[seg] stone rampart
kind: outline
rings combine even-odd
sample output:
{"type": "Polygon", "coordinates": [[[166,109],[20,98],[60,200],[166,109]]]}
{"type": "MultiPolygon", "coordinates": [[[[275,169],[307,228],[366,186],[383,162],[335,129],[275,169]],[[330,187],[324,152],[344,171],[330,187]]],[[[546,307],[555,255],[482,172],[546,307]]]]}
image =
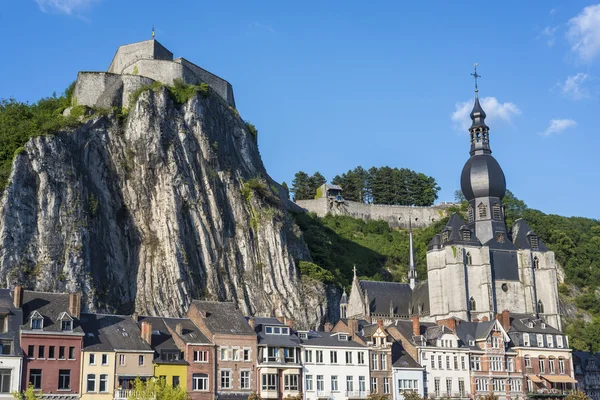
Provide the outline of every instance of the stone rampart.
{"type": "Polygon", "coordinates": [[[175,63],[179,63],[186,67],[193,72],[198,79],[207,84],[221,96],[227,103],[233,107],[235,107],[235,102],[233,94],[233,89],[231,84],[225,80],[217,76],[187,60],[182,57],[174,60],[175,63]]]}
{"type": "Polygon", "coordinates": [[[419,207],[366,204],[352,201],[336,202],[326,198],[320,198],[312,200],[299,200],[295,203],[308,212],[313,212],[321,218],[328,214],[337,215],[344,215],[365,220],[383,220],[389,223],[391,227],[395,227],[408,228],[409,221],[409,217],[412,218],[412,226],[419,228],[426,227],[448,215],[446,209],[451,205],[439,205],[428,207],[419,207]]]}
{"type": "Polygon", "coordinates": [[[117,50],[109,67],[107,72],[121,74],[128,66],[141,59],[152,59],[173,61],[173,53],[171,52],[155,40],[148,40],[121,46],[117,50]]]}
{"type": "Polygon", "coordinates": [[[77,105],[85,105],[91,107],[109,108],[114,106],[119,107],[127,106],[130,94],[142,86],[152,84],[153,80],[147,77],[130,75],[123,75],[101,72],[79,72],[73,95],[73,102],[77,105]]]}
{"type": "Polygon", "coordinates": [[[198,79],[191,70],[178,63],[171,61],[163,60],[141,59],[128,66],[123,70],[123,74],[127,74],[143,76],[147,77],[170,86],[174,84],[174,79],[181,79],[188,84],[198,84],[198,79]]]}

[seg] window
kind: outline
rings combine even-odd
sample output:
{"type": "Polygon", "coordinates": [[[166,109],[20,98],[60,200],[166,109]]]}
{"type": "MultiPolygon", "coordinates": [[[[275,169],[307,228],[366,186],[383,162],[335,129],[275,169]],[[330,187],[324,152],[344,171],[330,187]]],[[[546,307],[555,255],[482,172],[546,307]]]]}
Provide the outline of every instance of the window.
{"type": "Polygon", "coordinates": [[[547,335],[546,338],[548,347],[550,348],[554,347],[553,339],[553,335],[547,335]]]}
{"type": "Polygon", "coordinates": [[[220,350],[220,360],[224,361],[228,360],[228,350],[225,348],[221,347],[220,350]]]}
{"type": "Polygon", "coordinates": [[[233,349],[232,352],[232,359],[235,361],[239,361],[239,349],[233,349]]]}
{"type": "Polygon", "coordinates": [[[527,389],[529,392],[533,392],[534,391],[533,382],[529,379],[527,379],[527,389]]]}
{"type": "Polygon", "coordinates": [[[373,394],[377,393],[377,378],[373,377],[371,379],[371,393],[373,394]]]}
{"type": "Polygon", "coordinates": [[[192,375],[192,390],[195,391],[207,391],[209,390],[208,381],[208,374],[197,373],[192,375]]]}
{"type": "Polygon", "coordinates": [[[453,358],[454,362],[454,369],[457,370],[459,369],[458,362],[458,356],[454,356],[453,358]]]}
{"type": "Polygon", "coordinates": [[[69,390],[70,388],[70,370],[59,370],[58,386],[58,390],[69,390]]]}
{"type": "Polygon", "coordinates": [[[124,354],[120,354],[119,357],[119,364],[120,366],[124,366],[126,361],[125,356],[124,354]]]}
{"type": "Polygon", "coordinates": [[[49,346],[49,350],[48,357],[50,359],[54,359],[55,357],[55,346],[49,346]]]}
{"type": "Polygon", "coordinates": [[[388,377],[384,377],[384,394],[389,394],[390,392],[390,384],[389,379],[388,377]]]}
{"type": "Polygon", "coordinates": [[[439,369],[443,369],[442,358],[442,356],[440,355],[438,355],[438,365],[439,369]]]}
{"type": "Polygon", "coordinates": [[[543,336],[542,334],[537,334],[536,337],[537,343],[537,347],[544,347],[543,336]]]}
{"type": "Polygon", "coordinates": [[[385,353],[384,353],[380,355],[380,359],[381,363],[380,363],[382,371],[387,369],[387,357],[385,353]]]}
{"type": "Polygon", "coordinates": [[[366,383],[365,376],[359,376],[359,391],[362,392],[366,392],[366,383]]]}
{"type": "Polygon", "coordinates": [[[108,365],[108,354],[102,354],[101,357],[101,361],[102,365],[108,365]]]}
{"type": "Polygon", "coordinates": [[[41,389],[42,374],[42,370],[40,369],[31,369],[30,372],[29,380],[29,384],[33,386],[33,388],[37,390],[41,389]]]}
{"type": "Polygon", "coordinates": [[[530,346],[530,338],[528,333],[523,333],[523,345],[526,346],[530,346]]]}
{"type": "Polygon", "coordinates": [[[348,335],[342,334],[341,333],[338,337],[338,340],[341,341],[348,341],[348,335]]]}
{"type": "Polygon", "coordinates": [[[43,319],[41,318],[32,318],[31,321],[31,329],[34,330],[41,330],[43,326],[43,319]]]}
{"type": "Polygon", "coordinates": [[[289,391],[298,391],[298,379],[299,375],[293,374],[287,374],[289,375],[284,375],[284,390],[289,391]]]}
{"type": "MultiPolygon", "coordinates": [[[[372,369],[374,370],[378,370],[378,359],[379,359],[377,354],[376,353],[372,353],[372,369]]],[[[432,361],[433,365],[435,363],[432,361]]],[[[435,368],[434,366],[431,368],[435,368]]],[[[431,359],[433,360],[433,358],[431,359]]]]}
{"type": "Polygon", "coordinates": [[[450,356],[446,356],[446,369],[449,370],[451,369],[450,356]]]}
{"type": "Polygon", "coordinates": [[[323,375],[317,375],[316,379],[317,391],[321,391],[320,392],[324,391],[324,382],[323,375]]]}
{"type": "Polygon", "coordinates": [[[323,351],[321,350],[317,350],[315,351],[316,355],[316,362],[319,363],[323,363],[323,351]]]}
{"type": "Polygon", "coordinates": [[[347,351],[345,352],[346,364],[352,364],[352,353],[351,351],[347,351]]]}
{"type": "Polygon", "coordinates": [[[89,364],[91,365],[95,365],[95,353],[90,353],[89,356],[89,364]]]}
{"type": "Polygon", "coordinates": [[[38,358],[42,359],[45,358],[45,346],[41,345],[39,346],[38,347],[38,358]]]}
{"type": "Polygon", "coordinates": [[[539,371],[540,373],[544,373],[545,371],[545,363],[543,358],[539,358],[539,371]]]}
{"type": "Polygon", "coordinates": [[[539,260],[537,256],[536,255],[533,259],[533,265],[534,269],[539,269],[539,260]]]}
{"type": "Polygon", "coordinates": [[[509,357],[508,359],[507,357],[507,368],[508,372],[514,372],[515,370],[515,361],[513,357],[509,357]]]}
{"type": "Polygon", "coordinates": [[[497,202],[493,204],[492,209],[492,215],[494,220],[502,220],[502,216],[501,209],[500,205],[497,202]]]}
{"type": "Polygon", "coordinates": [[[271,327],[266,327],[265,329],[265,333],[268,334],[273,334],[273,328],[271,327]]]}
{"type": "Polygon", "coordinates": [[[75,359],[75,347],[71,346],[70,348],[69,346],[69,359],[71,360],[75,359]]]}
{"type": "Polygon", "coordinates": [[[468,265],[472,265],[472,257],[470,253],[471,252],[467,252],[466,257],[466,264],[468,265]]]}
{"type": "Polygon", "coordinates": [[[243,360],[246,361],[251,361],[250,349],[244,349],[243,352],[243,360]]]}
{"type": "Polygon", "coordinates": [[[70,320],[64,320],[62,321],[61,322],[61,327],[62,331],[72,331],[73,322],[70,320]]]}
{"type": "Polygon", "coordinates": [[[313,375],[306,375],[305,378],[305,390],[308,391],[313,391],[313,375]]]}
{"type": "Polygon", "coordinates": [[[550,374],[555,374],[555,360],[553,359],[549,359],[548,364],[549,362],[549,370],[550,374]]]}
{"type": "Polygon", "coordinates": [[[511,379],[510,381],[509,379],[510,389],[511,391],[516,392],[521,392],[522,390],[522,383],[520,379],[511,379]]]}
{"type": "Polygon", "coordinates": [[[505,241],[505,236],[504,232],[497,232],[495,233],[496,241],[499,243],[504,243],[505,241]]]}
{"type": "Polygon", "coordinates": [[[179,387],[180,383],[180,377],[178,376],[173,376],[172,379],[172,387],[174,388],[179,387]]]}
{"type": "Polygon", "coordinates": [[[478,356],[471,356],[471,369],[475,371],[480,371],[481,369],[481,364],[480,357],[478,356]]]}
{"type": "Polygon", "coordinates": [[[563,348],[564,344],[563,346],[563,337],[559,335],[560,336],[556,336],[556,340],[557,348],[563,348]]]}
{"type": "Polygon", "coordinates": [[[59,346],[59,359],[65,359],[65,346],[59,346]]]}
{"type": "Polygon", "coordinates": [[[93,374],[88,374],[87,377],[87,386],[86,391],[89,392],[95,392],[96,390],[96,376],[93,374]]]}
{"type": "Polygon", "coordinates": [[[505,384],[504,380],[500,379],[493,379],[492,381],[493,387],[493,391],[498,393],[499,392],[504,392],[505,390],[505,384]]]}
{"type": "Polygon", "coordinates": [[[144,357],[145,359],[144,355],[139,355],[138,358],[138,364],[139,366],[143,366],[144,364],[144,357]]]}
{"type": "Polygon", "coordinates": [[[437,378],[436,376],[434,383],[435,397],[440,397],[440,378],[437,378]]]}
{"type": "Polygon", "coordinates": [[[474,220],[474,213],[473,209],[471,205],[470,204],[467,210],[468,222],[468,223],[472,223],[474,220]]]}
{"type": "Polygon", "coordinates": [[[208,352],[206,351],[194,350],[194,362],[208,362],[208,352]]]}
{"type": "Polygon", "coordinates": [[[461,231],[462,235],[462,240],[465,241],[470,241],[471,237],[471,231],[467,229],[464,229],[461,231]]]}
{"type": "Polygon", "coordinates": [[[312,350],[305,350],[305,362],[308,363],[312,363],[312,350]]]}
{"type": "Polygon", "coordinates": [[[35,356],[35,346],[33,345],[28,345],[28,349],[27,354],[28,358],[34,358],[35,356]]]}
{"type": "Polygon", "coordinates": [[[459,393],[460,397],[465,397],[465,383],[463,378],[459,378],[458,383],[459,389],[459,393]]]}
{"type": "Polygon", "coordinates": [[[467,369],[466,368],[465,356],[461,356],[461,369],[463,370],[467,369]]]}
{"type": "Polygon", "coordinates": [[[486,218],[487,216],[487,206],[482,203],[481,202],[478,206],[478,210],[479,218],[486,218]]]}
{"type": "Polygon", "coordinates": [[[501,341],[500,338],[496,337],[492,337],[492,347],[495,348],[499,348],[502,346],[500,345],[501,341]]]}
{"type": "Polygon", "coordinates": [[[470,310],[472,311],[476,311],[476,303],[474,298],[472,296],[470,299],[470,310]]]}
{"type": "Polygon", "coordinates": [[[229,370],[221,370],[220,372],[220,376],[221,388],[227,389],[231,388],[231,371],[229,370]]]}
{"type": "Polygon", "coordinates": [[[333,364],[337,364],[337,351],[330,351],[330,363],[333,364]]]}
{"type": "Polygon", "coordinates": [[[284,335],[289,335],[289,328],[285,327],[282,327],[281,330],[281,334],[284,335]]]}
{"type": "Polygon", "coordinates": [[[488,392],[489,390],[489,383],[488,379],[484,379],[486,378],[482,379],[476,379],[476,391],[479,392],[488,392]]]}
{"type": "Polygon", "coordinates": [[[277,381],[278,375],[276,374],[263,374],[262,377],[262,390],[277,390],[277,381]]]}
{"type": "Polygon", "coordinates": [[[537,235],[530,235],[530,241],[531,249],[534,250],[538,250],[539,248],[539,239],[537,235]]]}
{"type": "Polygon", "coordinates": [[[346,376],[346,391],[349,392],[353,392],[353,376],[346,376]]]}
{"type": "Polygon", "coordinates": [[[493,371],[502,371],[503,369],[503,362],[502,357],[495,356],[491,356],[493,357],[490,357],[490,370],[493,371]]]}
{"type": "Polygon", "coordinates": [[[241,388],[244,389],[249,389],[250,387],[250,371],[246,370],[245,371],[241,371],[240,376],[241,388]]]}
{"type": "Polygon", "coordinates": [[[365,361],[364,352],[360,352],[360,351],[357,353],[358,357],[358,364],[360,365],[364,365],[365,363],[365,361]]]}
{"type": "Polygon", "coordinates": [[[565,360],[563,358],[559,358],[558,365],[559,363],[559,373],[561,374],[565,374],[565,360]]]}
{"type": "Polygon", "coordinates": [[[543,314],[544,312],[544,306],[542,301],[540,300],[538,301],[538,305],[537,309],[539,310],[537,310],[539,314],[543,314]]]}
{"type": "Polygon", "coordinates": [[[531,366],[531,360],[529,356],[527,354],[525,357],[525,366],[530,368],[531,366]]]}
{"type": "Polygon", "coordinates": [[[108,375],[106,374],[102,374],[100,375],[99,384],[99,392],[103,393],[108,392],[108,375]]]}
{"type": "Polygon", "coordinates": [[[448,397],[450,397],[452,392],[452,379],[450,378],[446,378],[446,392],[448,397]]]}

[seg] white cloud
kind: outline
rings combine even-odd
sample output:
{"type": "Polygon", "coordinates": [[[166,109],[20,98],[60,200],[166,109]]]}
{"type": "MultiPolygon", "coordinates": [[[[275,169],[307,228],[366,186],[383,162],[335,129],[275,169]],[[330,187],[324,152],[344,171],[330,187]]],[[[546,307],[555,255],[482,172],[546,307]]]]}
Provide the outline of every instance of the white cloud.
{"type": "Polygon", "coordinates": [[[590,77],[584,73],[577,73],[576,75],[567,77],[566,81],[563,83],[558,83],[557,85],[561,91],[563,95],[573,100],[578,100],[591,97],[590,96],[588,89],[583,86],[585,81],[590,77]]]}
{"type": "Polygon", "coordinates": [[[262,29],[267,31],[271,33],[275,33],[275,31],[271,26],[267,25],[265,25],[257,21],[255,21],[249,24],[249,26],[250,29],[262,29]]]}
{"type": "Polygon", "coordinates": [[[554,45],[556,40],[555,35],[558,28],[558,26],[546,26],[540,33],[537,38],[538,39],[545,40],[547,45],[551,47],[554,45]]]}
{"type": "Polygon", "coordinates": [[[557,13],[557,9],[556,8],[552,8],[551,10],[550,8],[549,14],[551,15],[555,15],[557,13]]]}
{"type": "MultiPolygon", "coordinates": [[[[513,116],[521,114],[521,111],[514,103],[510,102],[501,103],[494,97],[486,97],[480,99],[481,105],[487,115],[486,122],[487,125],[492,125],[496,122],[505,122],[510,123],[513,116]]],[[[473,106],[473,100],[470,100],[456,103],[455,110],[451,115],[451,119],[455,124],[457,128],[466,131],[470,127],[472,122],[470,116],[473,106]]]]}
{"type": "Polygon", "coordinates": [[[37,3],[41,11],[47,13],[60,13],[70,15],[77,15],[77,13],[84,10],[90,6],[90,5],[99,0],[36,0],[37,3]]]}
{"type": "Polygon", "coordinates": [[[572,51],[582,60],[588,62],[593,60],[600,52],[600,4],[589,6],[584,8],[580,14],[570,19],[568,23],[569,27],[567,36],[571,44],[572,51]]]}
{"type": "Polygon", "coordinates": [[[576,121],[569,119],[551,119],[548,128],[539,134],[543,136],[548,136],[560,133],[569,128],[574,127],[577,125],[576,121]]]}

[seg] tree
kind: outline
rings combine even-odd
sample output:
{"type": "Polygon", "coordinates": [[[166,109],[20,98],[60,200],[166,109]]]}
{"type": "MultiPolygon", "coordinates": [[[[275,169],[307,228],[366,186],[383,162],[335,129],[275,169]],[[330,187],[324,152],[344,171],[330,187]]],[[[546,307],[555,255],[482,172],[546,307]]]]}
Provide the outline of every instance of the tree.
{"type": "Polygon", "coordinates": [[[426,398],[424,396],[420,396],[418,392],[414,391],[403,391],[402,394],[404,400],[426,400],[426,398]]]}
{"type": "Polygon", "coordinates": [[[12,394],[15,399],[16,400],[40,400],[42,397],[41,393],[35,390],[34,389],[33,385],[30,383],[28,387],[25,391],[19,392],[13,392],[12,394]]]}
{"type": "Polygon", "coordinates": [[[317,171],[309,178],[309,182],[313,197],[316,190],[316,189],[327,182],[326,178],[319,172],[317,171]]]}
{"type": "Polygon", "coordinates": [[[132,400],[187,400],[187,392],[180,386],[174,387],[171,385],[166,383],[165,379],[152,378],[146,381],[143,381],[137,376],[133,385],[133,389],[129,397],[132,400]]]}
{"type": "Polygon", "coordinates": [[[590,400],[590,398],[587,394],[582,391],[578,390],[573,390],[575,391],[571,391],[566,397],[565,400],[590,400]]]}
{"type": "Polygon", "coordinates": [[[311,193],[310,179],[309,175],[302,171],[300,171],[295,174],[294,180],[292,182],[292,191],[295,195],[293,197],[294,201],[299,200],[303,200],[312,199],[315,193],[311,193]]]}

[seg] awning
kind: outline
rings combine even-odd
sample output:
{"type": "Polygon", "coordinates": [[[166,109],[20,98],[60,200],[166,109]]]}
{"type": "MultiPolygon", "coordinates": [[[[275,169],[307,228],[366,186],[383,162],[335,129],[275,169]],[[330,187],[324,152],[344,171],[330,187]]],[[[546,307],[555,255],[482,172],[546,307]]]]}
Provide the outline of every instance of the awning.
{"type": "Polygon", "coordinates": [[[543,380],[539,377],[536,375],[527,375],[528,378],[532,381],[536,383],[543,383],[543,380]]]}
{"type": "Polygon", "coordinates": [[[565,375],[542,375],[543,378],[553,383],[577,383],[577,380],[574,379],[569,376],[565,375]]]}

